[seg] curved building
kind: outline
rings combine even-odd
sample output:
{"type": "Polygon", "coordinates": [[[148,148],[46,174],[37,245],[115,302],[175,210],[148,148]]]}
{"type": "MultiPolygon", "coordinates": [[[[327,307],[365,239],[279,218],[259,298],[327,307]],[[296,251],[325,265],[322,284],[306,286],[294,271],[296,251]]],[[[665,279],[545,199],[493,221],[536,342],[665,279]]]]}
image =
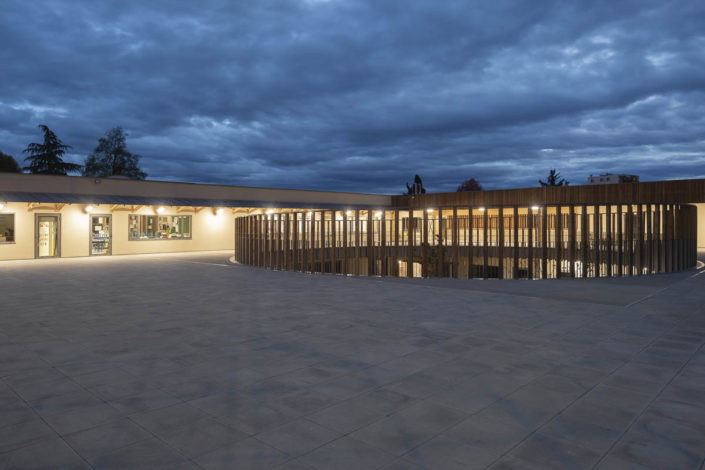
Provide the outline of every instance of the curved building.
{"type": "Polygon", "coordinates": [[[696,264],[698,231],[697,208],[687,202],[703,202],[705,180],[687,180],[595,186],[573,186],[401,196],[392,196],[392,206],[364,210],[344,208],[306,211],[270,211],[237,219],[235,256],[239,262],[267,268],[341,274],[418,277],[529,279],[628,276],[676,271],[692,267],[696,264]]]}
{"type": "Polygon", "coordinates": [[[14,174],[0,174],[0,260],[216,250],[233,250],[237,262],[265,268],[339,274],[418,277],[529,279],[629,276],[682,270],[695,266],[698,247],[705,247],[705,216],[705,179],[616,184],[554,187],[398,196],[246,187],[101,178],[14,174]]]}

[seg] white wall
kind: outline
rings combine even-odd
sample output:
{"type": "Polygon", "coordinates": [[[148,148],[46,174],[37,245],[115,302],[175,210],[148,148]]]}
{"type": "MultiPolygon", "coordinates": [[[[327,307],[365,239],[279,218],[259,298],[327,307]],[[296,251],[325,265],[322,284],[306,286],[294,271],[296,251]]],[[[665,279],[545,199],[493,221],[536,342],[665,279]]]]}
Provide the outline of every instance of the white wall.
{"type": "MultiPolygon", "coordinates": [[[[183,212],[178,215],[192,215],[192,238],[188,240],[164,240],[132,241],[128,240],[128,216],[132,213],[148,215],[155,214],[153,207],[145,207],[135,212],[125,211],[111,211],[109,205],[95,205],[92,214],[112,214],[112,255],[129,254],[156,253],[210,250],[223,250],[234,249],[234,217],[229,210],[224,210],[222,214],[215,214],[211,208],[205,208],[198,213],[192,212],[183,212]]],[[[27,203],[7,203],[0,213],[8,213],[15,214],[15,243],[0,243],[0,260],[30,259],[35,257],[35,214],[61,214],[61,257],[90,256],[90,239],[89,214],[85,212],[85,205],[73,204],[65,206],[58,211],[49,206],[29,212],[27,203]]],[[[176,215],[176,208],[166,206],[163,215],[176,215]]]]}
{"type": "Polygon", "coordinates": [[[705,203],[700,203],[698,204],[694,204],[697,208],[697,247],[705,249],[705,203]]]}

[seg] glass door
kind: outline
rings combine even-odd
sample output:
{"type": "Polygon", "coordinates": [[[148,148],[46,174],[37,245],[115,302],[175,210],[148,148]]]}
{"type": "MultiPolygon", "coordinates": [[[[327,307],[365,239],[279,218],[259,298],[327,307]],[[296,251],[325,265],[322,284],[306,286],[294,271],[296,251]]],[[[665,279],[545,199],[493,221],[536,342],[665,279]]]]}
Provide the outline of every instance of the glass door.
{"type": "Polygon", "coordinates": [[[111,255],[111,215],[90,215],[90,255],[111,255]]]}
{"type": "Polygon", "coordinates": [[[60,215],[37,215],[35,231],[36,235],[35,254],[37,258],[56,257],[60,257],[60,215]]]}

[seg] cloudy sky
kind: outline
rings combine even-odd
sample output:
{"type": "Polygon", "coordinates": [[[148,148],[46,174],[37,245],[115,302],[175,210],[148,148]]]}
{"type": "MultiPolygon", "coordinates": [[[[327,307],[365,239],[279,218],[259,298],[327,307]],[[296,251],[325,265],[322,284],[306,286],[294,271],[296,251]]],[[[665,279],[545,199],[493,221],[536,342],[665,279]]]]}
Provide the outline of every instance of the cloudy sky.
{"type": "Polygon", "coordinates": [[[487,189],[533,186],[554,166],[573,184],[583,184],[590,173],[619,172],[639,174],[642,180],[705,177],[705,1],[551,1],[359,0],[146,1],[4,1],[0,26],[0,150],[20,158],[27,143],[41,139],[37,124],[46,124],[74,149],[67,159],[81,163],[107,129],[120,124],[128,133],[128,149],[143,156],[142,164],[151,179],[330,190],[399,193],[417,172],[429,191],[454,191],[461,181],[474,176],[487,189]]]}

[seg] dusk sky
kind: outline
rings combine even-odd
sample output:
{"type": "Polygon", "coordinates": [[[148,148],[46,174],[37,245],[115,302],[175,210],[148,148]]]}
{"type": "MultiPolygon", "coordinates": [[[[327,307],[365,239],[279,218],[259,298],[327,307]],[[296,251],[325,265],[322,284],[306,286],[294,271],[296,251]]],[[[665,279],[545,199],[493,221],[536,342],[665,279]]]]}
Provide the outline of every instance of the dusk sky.
{"type": "Polygon", "coordinates": [[[37,124],[47,124],[72,150],[67,159],[81,164],[107,129],[121,124],[128,134],[128,150],[140,155],[149,179],[241,185],[399,194],[418,172],[429,192],[452,191],[464,180],[474,176],[486,189],[534,186],[554,167],[572,184],[585,184],[588,175],[607,172],[637,174],[643,180],[705,177],[705,1],[498,1],[486,2],[422,0],[386,1],[315,0],[199,1],[7,1],[3,2],[0,23],[0,150],[20,160],[26,144],[42,140],[37,124]]]}

